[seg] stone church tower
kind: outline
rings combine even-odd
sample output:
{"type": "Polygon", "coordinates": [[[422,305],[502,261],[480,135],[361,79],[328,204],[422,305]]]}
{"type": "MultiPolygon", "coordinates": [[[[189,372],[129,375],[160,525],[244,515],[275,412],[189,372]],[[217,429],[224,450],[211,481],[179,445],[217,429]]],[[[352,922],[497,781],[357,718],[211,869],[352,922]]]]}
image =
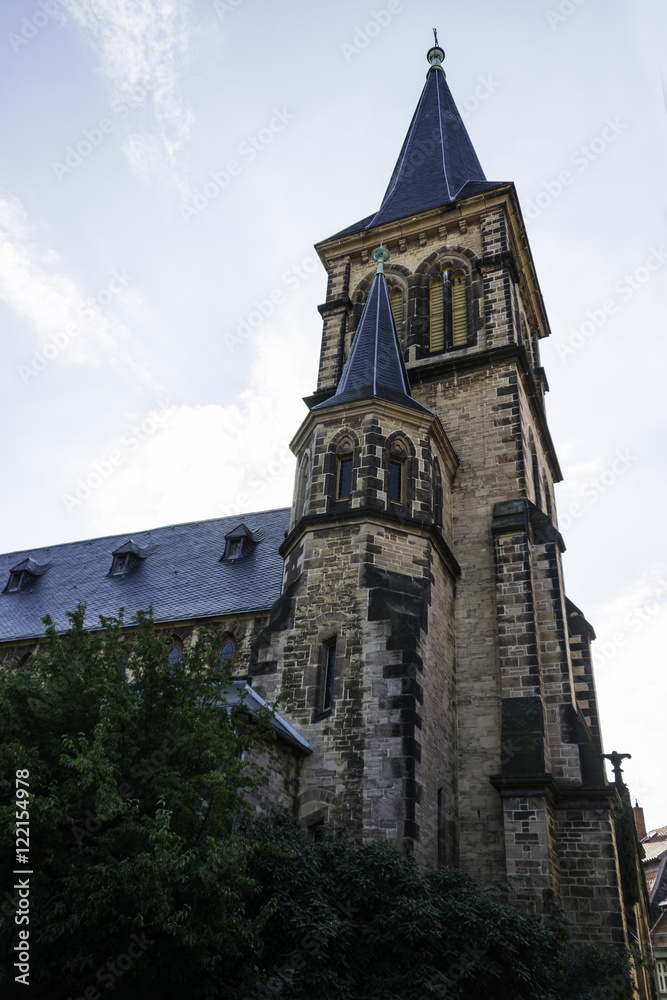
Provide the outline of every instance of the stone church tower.
{"type": "Polygon", "coordinates": [[[623,892],[616,819],[622,807],[618,791],[605,777],[590,648],[594,630],[565,594],[553,488],[562,477],[546,420],[544,395],[548,388],[538,344],[550,331],[514,184],[487,181],[446,82],[441,48],[428,52],[431,69],[379,211],[316,246],[328,276],[318,382],[307,416],[292,443],[298,470],[290,526],[281,549],[284,565],[282,594],[255,650],[253,679],[308,740],[314,753],[300,767],[295,810],[314,831],[322,821],[345,825],[353,838],[393,837],[428,865],[458,864],[486,883],[509,883],[509,897],[542,913],[552,892],[571,920],[574,940],[624,943],[643,938],[641,912],[623,892]]]}

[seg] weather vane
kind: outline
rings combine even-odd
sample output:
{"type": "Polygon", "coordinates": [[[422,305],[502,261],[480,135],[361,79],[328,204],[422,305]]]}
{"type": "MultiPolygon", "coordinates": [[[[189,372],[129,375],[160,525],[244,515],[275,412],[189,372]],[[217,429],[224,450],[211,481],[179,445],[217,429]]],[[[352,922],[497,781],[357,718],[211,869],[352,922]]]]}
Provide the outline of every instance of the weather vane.
{"type": "Polygon", "coordinates": [[[432,29],[434,34],[435,46],[438,47],[439,42],[438,44],[437,30],[438,29],[434,28],[432,29]]]}

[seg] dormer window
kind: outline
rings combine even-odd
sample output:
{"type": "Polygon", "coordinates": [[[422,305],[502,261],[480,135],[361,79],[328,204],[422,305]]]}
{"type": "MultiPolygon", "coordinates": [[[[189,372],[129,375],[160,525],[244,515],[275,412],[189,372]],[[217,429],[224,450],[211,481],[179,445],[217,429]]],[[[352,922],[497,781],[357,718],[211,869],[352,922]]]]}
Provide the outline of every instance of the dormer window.
{"type": "Polygon", "coordinates": [[[226,558],[231,559],[239,558],[242,554],[243,544],[243,538],[232,538],[228,542],[226,558]]]}
{"type": "Polygon", "coordinates": [[[135,543],[131,538],[112,552],[112,564],[108,575],[117,576],[123,576],[135,570],[149,554],[149,547],[141,547],[135,543]]]}
{"type": "Polygon", "coordinates": [[[114,556],[111,572],[112,575],[123,575],[129,567],[129,553],[125,553],[114,556]]]}
{"type": "Polygon", "coordinates": [[[46,571],[51,564],[49,563],[41,565],[36,563],[32,558],[27,558],[20,563],[10,568],[8,581],[4,589],[4,593],[15,593],[26,589],[30,589],[46,571]]]}
{"type": "Polygon", "coordinates": [[[255,546],[261,539],[262,535],[249,530],[245,524],[241,523],[225,535],[225,549],[220,561],[228,561],[233,562],[246,557],[252,552],[255,546]]]}

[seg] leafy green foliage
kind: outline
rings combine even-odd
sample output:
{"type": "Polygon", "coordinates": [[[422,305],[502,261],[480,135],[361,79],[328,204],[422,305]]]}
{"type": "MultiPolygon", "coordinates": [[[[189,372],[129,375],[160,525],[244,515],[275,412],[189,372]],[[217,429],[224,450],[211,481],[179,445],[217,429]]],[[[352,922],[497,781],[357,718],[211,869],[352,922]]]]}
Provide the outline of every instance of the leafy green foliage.
{"type": "MultiPolygon", "coordinates": [[[[15,773],[18,768],[30,771],[30,922],[31,984],[40,998],[76,996],[86,988],[112,989],[127,997],[145,996],[146,983],[181,995],[186,984],[203,988],[256,946],[273,903],[247,908],[259,890],[246,865],[253,843],[231,832],[244,804],[238,791],[261,780],[242,760],[243,752],[270,736],[267,718],[250,724],[243,705],[229,711],[222,698],[230,673],[211,669],[221,640],[202,635],[173,667],[168,665],[168,647],[147,614],[139,614],[130,639],[122,617],[101,620],[102,632],[85,631],[83,605],[70,615],[71,628],[61,637],[48,619],[44,644],[25,672],[0,674],[0,818],[2,887],[14,885],[15,773]]],[[[15,904],[5,898],[0,919],[2,970],[11,970],[18,929],[14,922],[15,904]]]]}
{"type": "Polygon", "coordinates": [[[289,1000],[454,1000],[630,1000],[634,996],[628,976],[628,956],[624,951],[589,948],[578,952],[568,948],[566,926],[556,912],[546,921],[517,909],[490,892],[482,891],[473,878],[456,869],[421,870],[413,857],[402,855],[389,842],[372,842],[354,847],[330,833],[316,843],[308,842],[297,822],[282,813],[253,826],[252,836],[260,845],[251,862],[252,873],[263,889],[254,906],[274,901],[275,911],[268,923],[254,967],[247,965],[244,985],[239,978],[220,993],[226,998],[280,997],[289,1000]]]}
{"type": "MultiPolygon", "coordinates": [[[[222,698],[230,673],[211,670],[221,639],[201,635],[174,667],[168,666],[168,647],[147,614],[138,615],[130,637],[123,617],[101,620],[101,632],[84,630],[84,607],[76,609],[67,635],[59,636],[49,620],[43,648],[24,673],[0,672],[0,832],[2,885],[13,886],[15,817],[15,771],[30,770],[30,982],[39,1000],[65,1000],[69,997],[175,998],[321,1000],[632,1000],[628,955],[620,950],[572,949],[557,912],[547,921],[517,910],[458,870],[425,871],[386,841],[354,845],[326,829],[320,841],[309,842],[297,821],[283,813],[244,825],[242,790],[262,779],[243,759],[270,737],[267,717],[251,722],[242,706],[229,711],[222,698]]],[[[26,995],[13,981],[16,902],[5,899],[0,918],[3,996],[26,995]]]]}

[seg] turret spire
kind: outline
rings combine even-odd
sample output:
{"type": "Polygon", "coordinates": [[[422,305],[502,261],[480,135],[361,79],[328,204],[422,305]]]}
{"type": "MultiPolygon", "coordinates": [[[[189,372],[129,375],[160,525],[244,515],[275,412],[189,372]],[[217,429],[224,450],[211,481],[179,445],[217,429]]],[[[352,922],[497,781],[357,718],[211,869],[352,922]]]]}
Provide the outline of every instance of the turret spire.
{"type": "Polygon", "coordinates": [[[390,255],[386,247],[380,246],[372,254],[377,268],[356,333],[335,394],[312,409],[317,410],[343,403],[376,398],[385,399],[426,412],[431,412],[412,397],[409,381],[393,316],[387,283],[384,273],[384,264],[390,255]]]}

